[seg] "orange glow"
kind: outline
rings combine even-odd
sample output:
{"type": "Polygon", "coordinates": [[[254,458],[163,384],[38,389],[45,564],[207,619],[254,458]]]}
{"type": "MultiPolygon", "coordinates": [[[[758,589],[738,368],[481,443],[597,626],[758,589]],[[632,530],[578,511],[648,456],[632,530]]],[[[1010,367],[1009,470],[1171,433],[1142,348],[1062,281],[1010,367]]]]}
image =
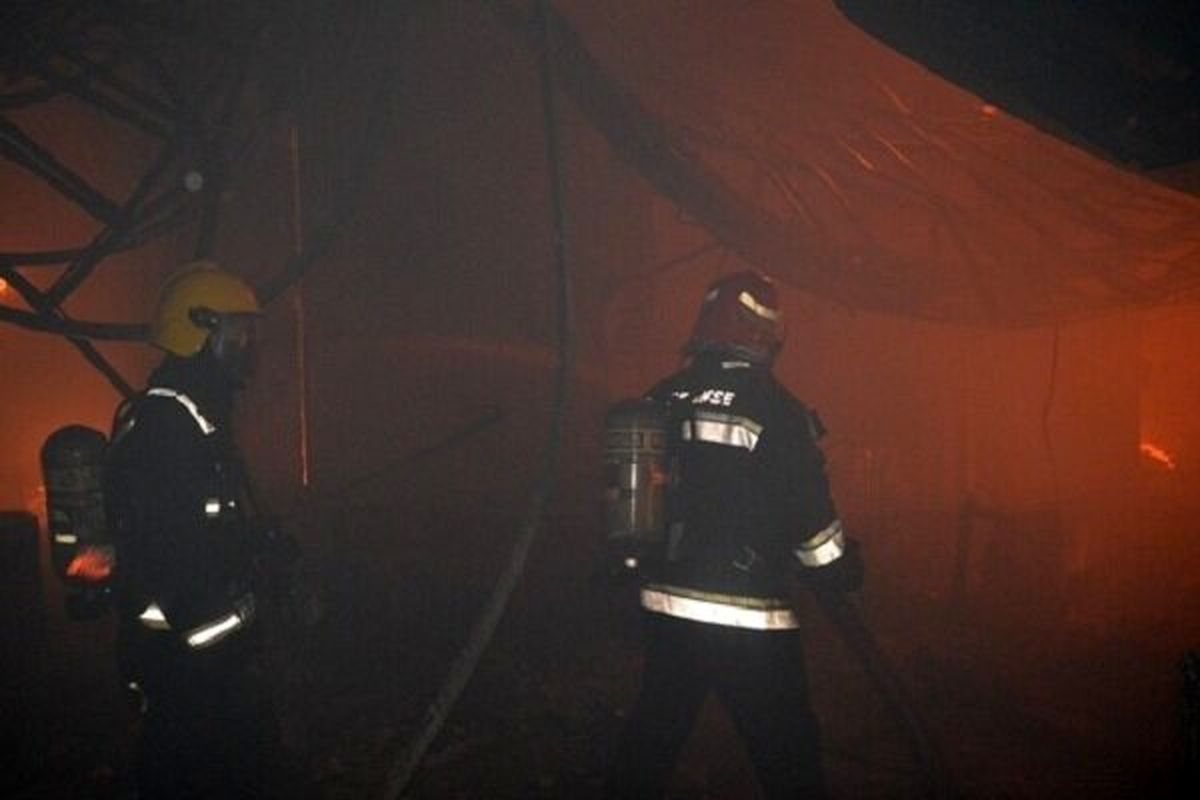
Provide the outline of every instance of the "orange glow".
{"type": "Polygon", "coordinates": [[[0,277],[0,296],[7,294],[9,287],[7,281],[0,277]]]}
{"type": "Polygon", "coordinates": [[[1140,445],[1140,452],[1148,458],[1160,464],[1170,471],[1176,469],[1176,463],[1170,454],[1162,448],[1152,443],[1143,441],[1140,445]]]}
{"type": "Polygon", "coordinates": [[[66,572],[67,576],[78,578],[86,582],[102,582],[111,576],[114,564],[111,553],[105,548],[85,547],[76,555],[68,565],[66,572]]]}

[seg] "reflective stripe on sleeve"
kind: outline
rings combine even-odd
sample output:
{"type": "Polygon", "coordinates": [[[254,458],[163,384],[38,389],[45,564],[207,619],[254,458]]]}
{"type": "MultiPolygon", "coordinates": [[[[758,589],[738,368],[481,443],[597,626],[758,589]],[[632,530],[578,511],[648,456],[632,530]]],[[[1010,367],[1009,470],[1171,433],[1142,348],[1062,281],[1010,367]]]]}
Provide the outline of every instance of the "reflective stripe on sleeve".
{"type": "Polygon", "coordinates": [[[790,608],[758,608],[676,595],[659,589],[647,587],[641,590],[641,603],[644,608],[652,612],[703,623],[757,630],[790,630],[798,627],[798,622],[794,613],[790,608]]]}
{"type": "Polygon", "coordinates": [[[795,550],[795,554],[805,567],[821,567],[829,564],[841,557],[845,550],[845,537],[840,519],[836,519],[824,529],[808,539],[805,543],[795,550]]]}
{"type": "Polygon", "coordinates": [[[153,387],[144,392],[148,396],[167,397],[176,401],[185,408],[195,421],[205,435],[210,435],[216,431],[216,427],[200,412],[196,403],[187,395],[170,388],[162,387],[153,387]]]}
{"type": "Polygon", "coordinates": [[[216,621],[197,627],[187,634],[186,639],[188,646],[197,649],[209,646],[220,641],[243,625],[243,619],[236,613],[231,613],[216,621]]]}
{"type": "Polygon", "coordinates": [[[56,533],[53,538],[56,544],[74,544],[78,543],[78,536],[70,533],[56,533]]]}
{"type": "Polygon", "coordinates": [[[146,627],[152,630],[156,630],[163,631],[170,630],[170,626],[165,617],[164,613],[157,603],[151,603],[139,614],[139,621],[146,627]]]}
{"type": "Polygon", "coordinates": [[[236,631],[246,626],[254,616],[254,596],[248,593],[235,602],[235,610],[223,616],[192,629],[186,634],[185,639],[188,645],[195,650],[211,646],[221,641],[236,631]]]}
{"type": "Polygon", "coordinates": [[[741,448],[753,452],[764,427],[748,418],[702,410],[696,412],[695,419],[682,421],[681,437],[685,441],[698,441],[741,448]]]}
{"type": "Polygon", "coordinates": [[[205,515],[209,518],[214,518],[220,516],[221,512],[221,503],[219,498],[208,498],[205,502],[205,515]]]}

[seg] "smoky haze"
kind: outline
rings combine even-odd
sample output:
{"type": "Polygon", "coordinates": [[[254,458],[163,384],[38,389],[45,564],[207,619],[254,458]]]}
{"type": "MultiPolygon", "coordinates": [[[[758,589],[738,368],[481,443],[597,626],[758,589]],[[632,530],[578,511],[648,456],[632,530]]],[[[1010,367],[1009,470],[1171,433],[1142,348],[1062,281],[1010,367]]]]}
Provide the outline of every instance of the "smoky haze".
{"type": "MultiPolygon", "coordinates": [[[[556,358],[551,182],[535,62],[524,44],[472,4],[437,4],[391,24],[390,48],[368,38],[361,73],[316,69],[307,103],[238,169],[222,203],[216,253],[221,264],[261,284],[329,217],[362,147],[373,106],[370,75],[393,75],[386,143],[325,256],[267,311],[258,375],[245,394],[236,424],[266,504],[298,538],[326,615],[299,646],[303,669],[282,681],[286,737],[313,797],[366,794],[418,722],[508,557],[546,451],[556,358]]],[[[1125,796],[1167,789],[1181,759],[1178,660],[1200,637],[1200,540],[1196,535],[1200,449],[1199,309],[1191,304],[1105,311],[1067,322],[1011,328],[928,320],[855,308],[789,280],[791,265],[753,264],[779,278],[788,335],[775,374],[821,416],[835,502],[868,561],[863,612],[944,748],[965,797],[1125,796]]],[[[425,769],[413,796],[596,797],[607,754],[637,685],[636,618],[597,578],[604,535],[600,452],[604,409],[674,371],[707,283],[749,264],[637,173],[560,93],[574,353],[571,396],[556,492],[525,577],[487,654],[425,769]]],[[[47,574],[47,645],[20,674],[33,685],[28,738],[19,775],[70,793],[88,778],[47,778],[50,763],[75,776],[120,762],[132,727],[117,697],[107,623],[67,624],[47,574]]],[[[0,327],[0,507],[41,510],[38,450],[50,431],[74,422],[107,431],[118,394],[61,338],[0,327]]],[[[830,775],[838,797],[919,795],[905,745],[857,665],[813,608],[805,621],[815,702],[826,729],[830,775]]],[[[83,319],[147,320],[161,279],[187,258],[191,241],[185,235],[110,261],[67,306],[83,319]]],[[[87,240],[85,222],[4,161],[0,251],[87,240]]],[[[141,164],[139,146],[63,106],[38,124],[120,197],[141,164]]],[[[751,775],[728,720],[710,708],[680,765],[680,791],[736,794],[751,775]]],[[[159,357],[147,346],[114,343],[101,348],[136,386],[159,357]]],[[[317,51],[313,63],[337,63],[341,53],[317,51]]]]}

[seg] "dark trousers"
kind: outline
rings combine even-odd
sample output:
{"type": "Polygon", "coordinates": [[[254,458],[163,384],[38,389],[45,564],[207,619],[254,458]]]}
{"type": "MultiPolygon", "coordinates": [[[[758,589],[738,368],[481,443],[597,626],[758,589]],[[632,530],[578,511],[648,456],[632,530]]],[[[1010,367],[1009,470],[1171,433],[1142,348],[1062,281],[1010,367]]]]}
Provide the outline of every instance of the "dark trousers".
{"type": "Polygon", "coordinates": [[[800,635],[797,631],[758,631],[703,624],[648,613],[649,638],[641,690],[619,744],[609,776],[607,796],[624,800],[662,798],[678,757],[709,691],[715,691],[742,737],[766,798],[824,798],[828,796],[820,756],[819,726],[809,706],[800,635]]]}
{"type": "Polygon", "coordinates": [[[256,667],[252,663],[229,666],[217,664],[177,664],[161,666],[163,670],[146,678],[147,707],[142,722],[136,767],[139,800],[233,798],[259,798],[268,796],[267,783],[278,756],[278,724],[268,692],[256,667]]]}

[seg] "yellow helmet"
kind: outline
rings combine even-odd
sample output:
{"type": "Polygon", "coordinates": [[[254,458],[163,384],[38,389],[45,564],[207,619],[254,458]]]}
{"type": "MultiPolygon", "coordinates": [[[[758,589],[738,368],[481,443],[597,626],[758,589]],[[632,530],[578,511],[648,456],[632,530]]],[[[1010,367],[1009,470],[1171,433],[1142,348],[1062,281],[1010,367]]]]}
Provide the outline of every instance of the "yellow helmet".
{"type": "Polygon", "coordinates": [[[151,327],[150,343],[183,358],[199,353],[212,330],[195,323],[192,311],[196,309],[203,309],[216,314],[261,314],[261,308],[253,289],[242,279],[209,261],[196,261],[185,266],[168,280],[163,289],[151,327]]]}

